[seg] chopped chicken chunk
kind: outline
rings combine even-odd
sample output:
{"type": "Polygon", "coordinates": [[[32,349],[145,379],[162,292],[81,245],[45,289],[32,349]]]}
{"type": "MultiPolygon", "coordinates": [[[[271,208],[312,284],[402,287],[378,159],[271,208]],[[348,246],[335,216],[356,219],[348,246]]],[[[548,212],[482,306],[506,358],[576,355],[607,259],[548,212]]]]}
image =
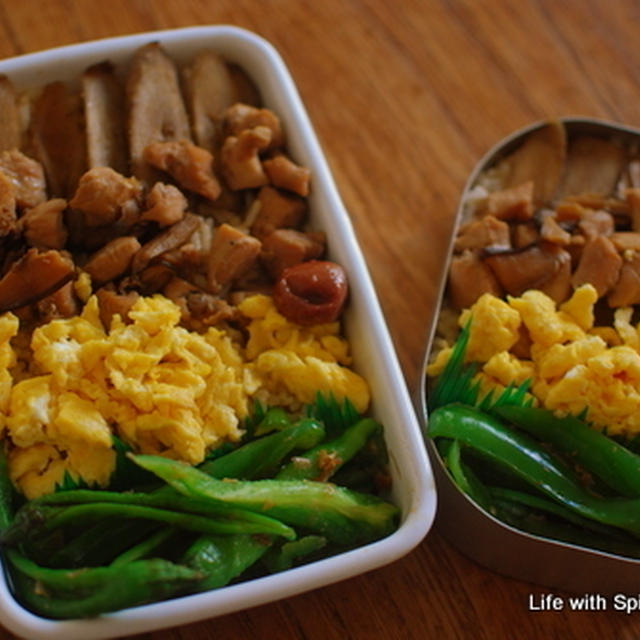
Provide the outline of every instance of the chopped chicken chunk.
{"type": "Polygon", "coordinates": [[[268,128],[271,132],[271,136],[269,144],[269,148],[276,148],[281,147],[284,143],[284,138],[280,121],[274,112],[268,109],[256,107],[241,103],[236,103],[226,109],[223,115],[224,127],[224,132],[226,136],[239,136],[241,132],[259,126],[268,128]]]}
{"type": "Polygon", "coordinates": [[[286,268],[307,260],[320,258],[325,251],[326,239],[324,233],[303,232],[292,229],[278,229],[265,238],[262,244],[261,258],[271,276],[275,279],[279,278],[282,272],[286,268]]]}
{"type": "Polygon", "coordinates": [[[311,173],[309,169],[296,164],[286,156],[280,154],[263,161],[262,165],[269,180],[274,186],[293,192],[300,196],[304,197],[308,195],[310,178],[311,173]]]}
{"type": "Polygon", "coordinates": [[[473,252],[468,250],[461,255],[454,257],[451,263],[449,275],[449,293],[452,306],[458,309],[469,308],[483,293],[490,293],[498,297],[502,295],[503,291],[497,279],[489,267],[473,252]]]}
{"type": "Polygon", "coordinates": [[[258,154],[269,146],[272,134],[270,128],[259,126],[254,128],[241,131],[238,136],[230,136],[225,139],[221,152],[221,166],[222,172],[228,186],[233,190],[262,187],[268,183],[268,178],[264,171],[258,154]]]}
{"type": "Polygon", "coordinates": [[[37,248],[60,249],[64,248],[67,240],[67,231],[64,224],[63,214],[67,207],[67,200],[57,198],[43,202],[28,210],[20,219],[24,235],[29,245],[37,248]]]}
{"type": "Polygon", "coordinates": [[[160,227],[165,227],[175,223],[183,218],[188,205],[187,199],[175,186],[156,182],[147,195],[146,202],[147,209],[141,214],[140,219],[157,222],[160,227]]]}
{"type": "Polygon", "coordinates": [[[487,215],[478,220],[473,221],[461,226],[455,240],[454,248],[456,252],[460,252],[466,249],[479,249],[487,247],[497,247],[506,249],[511,247],[509,224],[490,215],[487,215]]]}
{"type": "Polygon", "coordinates": [[[83,269],[91,276],[92,282],[99,286],[104,283],[112,280],[124,274],[129,268],[134,255],[142,247],[136,237],[128,236],[117,238],[109,242],[89,258],[88,262],[84,265],[83,269]]]}
{"type": "Polygon", "coordinates": [[[262,240],[279,228],[291,228],[298,227],[303,221],[306,211],[306,203],[303,199],[282,192],[270,186],[264,186],[258,193],[257,199],[260,204],[260,208],[251,227],[251,234],[262,240]]]}
{"type": "Polygon", "coordinates": [[[36,206],[46,200],[46,186],[44,172],[41,164],[35,160],[25,155],[16,149],[0,152],[0,170],[10,179],[13,185],[17,208],[23,209],[36,206]]]}
{"type": "Polygon", "coordinates": [[[582,252],[581,258],[577,268],[573,275],[572,283],[575,288],[588,283],[593,284],[600,298],[608,293],[617,282],[622,265],[622,260],[611,240],[604,236],[598,236],[587,242],[582,252]]]}

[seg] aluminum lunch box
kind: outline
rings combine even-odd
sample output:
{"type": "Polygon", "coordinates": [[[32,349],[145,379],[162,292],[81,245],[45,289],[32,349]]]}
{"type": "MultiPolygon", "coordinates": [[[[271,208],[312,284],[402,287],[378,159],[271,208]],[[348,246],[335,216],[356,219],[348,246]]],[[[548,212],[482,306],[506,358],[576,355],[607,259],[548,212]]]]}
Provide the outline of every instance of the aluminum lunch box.
{"type": "MultiPolygon", "coordinates": [[[[606,595],[624,592],[637,593],[640,576],[640,561],[544,538],[520,531],[498,520],[480,508],[465,494],[460,491],[451,479],[432,440],[426,437],[428,450],[438,489],[438,510],[434,526],[459,550],[482,565],[501,574],[545,586],[579,593],[594,592],[606,595]]],[[[444,304],[447,277],[453,253],[453,244],[458,229],[463,222],[465,196],[476,183],[479,175],[521,144],[526,136],[547,123],[537,122],[513,133],[494,146],[479,162],[470,175],[461,198],[451,239],[448,256],[440,281],[439,297],[433,321],[428,333],[428,342],[416,400],[425,435],[428,431],[428,416],[426,386],[427,382],[426,370],[436,332],[437,319],[444,304]]],[[[593,119],[568,117],[559,119],[564,125],[569,140],[578,133],[610,138],[614,136],[637,146],[640,142],[640,131],[621,125],[593,119]]]]}

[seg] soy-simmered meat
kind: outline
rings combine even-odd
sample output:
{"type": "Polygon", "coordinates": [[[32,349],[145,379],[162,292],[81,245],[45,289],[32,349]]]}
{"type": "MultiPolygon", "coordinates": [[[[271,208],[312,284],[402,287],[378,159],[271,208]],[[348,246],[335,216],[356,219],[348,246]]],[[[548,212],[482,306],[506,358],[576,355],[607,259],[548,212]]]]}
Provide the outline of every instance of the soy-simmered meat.
{"type": "Polygon", "coordinates": [[[18,104],[18,95],[11,81],[4,75],[0,75],[0,112],[2,116],[0,119],[0,151],[16,149],[20,148],[21,144],[21,131],[18,104]]]}
{"type": "Polygon", "coordinates": [[[309,194],[309,186],[311,173],[309,169],[296,164],[289,158],[281,153],[262,162],[263,168],[271,184],[275,186],[292,192],[300,196],[304,197],[309,194]]]}
{"type": "Polygon", "coordinates": [[[88,262],[82,268],[92,277],[92,282],[98,285],[115,279],[125,273],[130,267],[133,257],[141,247],[137,238],[132,236],[127,236],[114,239],[108,243],[89,258],[88,262]]]}
{"type": "Polygon", "coordinates": [[[257,188],[268,184],[269,180],[263,168],[259,154],[269,147],[272,137],[271,129],[264,126],[258,126],[251,129],[245,129],[236,136],[228,136],[223,143],[220,160],[222,174],[228,187],[233,190],[257,188]]]}
{"type": "Polygon", "coordinates": [[[86,169],[86,141],[82,102],[79,94],[71,90],[62,82],[54,82],[46,86],[33,104],[30,129],[30,145],[36,157],[43,164],[50,196],[69,198],[75,190],[81,175],[86,169]]]}
{"type": "Polygon", "coordinates": [[[325,234],[318,232],[303,232],[293,229],[277,229],[264,239],[262,243],[261,256],[262,261],[273,278],[278,278],[284,269],[304,261],[319,258],[324,254],[326,242],[325,234]]]}
{"type": "Polygon", "coordinates": [[[462,251],[469,249],[479,249],[487,247],[495,247],[505,249],[511,248],[510,230],[509,225],[505,222],[496,218],[491,215],[487,215],[478,220],[474,220],[460,227],[459,231],[455,239],[455,251],[462,251]]]}
{"type": "Polygon", "coordinates": [[[151,142],[191,139],[190,125],[180,89],[177,71],[174,63],[157,43],[151,43],[138,50],[133,58],[127,79],[126,88],[127,107],[128,111],[127,134],[132,174],[137,177],[148,182],[156,182],[152,178],[154,172],[149,169],[143,157],[144,150],[151,142]]]}
{"type": "Polygon", "coordinates": [[[188,205],[187,199],[178,188],[172,185],[156,182],[149,191],[146,197],[145,208],[140,217],[141,220],[145,220],[157,222],[160,227],[170,226],[183,218],[188,205]]]}
{"type": "Polygon", "coordinates": [[[599,236],[590,240],[584,247],[579,264],[573,275],[572,283],[575,288],[588,282],[595,287],[600,297],[608,293],[618,280],[623,261],[612,242],[606,236],[599,236]]]}
{"type": "Polygon", "coordinates": [[[64,220],[64,213],[67,207],[67,203],[65,199],[58,198],[45,201],[28,210],[20,219],[20,223],[25,239],[30,246],[43,249],[64,249],[68,235],[64,220]]]}
{"type": "Polygon", "coordinates": [[[457,309],[467,308],[484,293],[490,293],[496,296],[502,296],[503,290],[498,280],[490,268],[481,260],[475,252],[467,250],[460,255],[453,258],[451,263],[449,275],[449,293],[452,306],[457,309]]]}
{"type": "Polygon", "coordinates": [[[215,52],[208,50],[197,54],[191,63],[184,69],[183,76],[184,80],[185,100],[191,120],[194,140],[197,145],[210,151],[216,153],[222,141],[222,115],[225,109],[239,100],[239,94],[228,66],[222,58],[215,52]]]}
{"type": "Polygon", "coordinates": [[[482,208],[482,214],[493,216],[498,219],[519,221],[521,222],[529,220],[532,216],[534,211],[533,199],[534,193],[534,182],[530,180],[523,183],[497,191],[490,193],[482,208]]]}
{"type": "Polygon", "coordinates": [[[101,166],[110,167],[119,173],[126,174],[129,168],[125,127],[124,89],[115,74],[114,66],[108,61],[91,66],[83,73],[81,81],[87,139],[87,159],[89,168],[101,166]]]}
{"type": "Polygon", "coordinates": [[[268,185],[259,190],[257,197],[260,207],[256,217],[251,227],[251,233],[260,239],[264,239],[275,230],[281,228],[292,228],[297,227],[303,222],[307,209],[305,200],[291,194],[287,194],[268,185]]]}
{"type": "Polygon", "coordinates": [[[634,252],[631,258],[623,261],[617,281],[607,296],[608,305],[613,308],[631,306],[631,305],[640,304],[640,252],[634,252]]]}

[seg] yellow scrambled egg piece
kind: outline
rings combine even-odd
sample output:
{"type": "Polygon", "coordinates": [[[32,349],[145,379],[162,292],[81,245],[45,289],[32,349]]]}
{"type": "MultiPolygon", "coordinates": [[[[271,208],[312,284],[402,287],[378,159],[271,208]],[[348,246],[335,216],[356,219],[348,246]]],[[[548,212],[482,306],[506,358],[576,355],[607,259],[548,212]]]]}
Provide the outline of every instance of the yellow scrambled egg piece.
{"type": "Polygon", "coordinates": [[[116,457],[112,441],[113,433],[139,452],[162,455],[197,465],[209,450],[224,441],[236,441],[241,435],[241,420],[246,416],[253,396],[268,404],[294,406],[313,401],[316,391],[332,392],[339,398],[349,397],[359,410],[365,411],[370,400],[366,381],[346,367],[350,362],[348,342],[339,336],[338,323],[306,328],[297,327],[278,314],[269,296],[253,296],[242,302],[241,311],[249,318],[249,341],[245,350],[222,331],[212,328],[201,334],[179,326],[180,308],[160,295],[139,299],[131,309],[127,324],[117,314],[108,329],[101,324],[97,297],[91,295],[79,317],[53,320],[32,333],[29,373],[14,382],[9,371],[17,358],[10,342],[18,330],[18,319],[10,313],[0,317],[0,419],[10,442],[9,471],[13,482],[28,499],[52,491],[65,475],[105,487],[113,471],[116,457]]]}
{"type": "MultiPolygon", "coordinates": [[[[460,326],[464,325],[469,316],[473,317],[469,343],[483,340],[490,341],[496,322],[504,322],[500,329],[511,333],[520,322],[529,344],[527,358],[522,352],[523,341],[519,342],[518,357],[512,351],[515,342],[496,353],[494,346],[476,350],[466,359],[483,365],[478,377],[482,394],[492,389],[500,390],[510,383],[519,384],[528,378],[531,382],[531,391],[537,403],[561,415],[578,414],[587,409],[587,420],[597,427],[606,429],[609,434],[640,434],[640,326],[631,323],[632,309],[622,308],[615,310],[613,327],[594,327],[594,307],[598,296],[593,286],[586,284],[576,289],[570,299],[558,308],[553,300],[540,291],[531,290],[518,297],[508,297],[508,306],[518,314],[518,322],[498,313],[492,318],[486,313],[488,308],[501,309],[498,298],[488,301],[484,295],[470,309],[463,311],[459,317],[460,326]]],[[[451,347],[440,352],[427,371],[430,376],[439,375],[448,360],[451,347]]]]}

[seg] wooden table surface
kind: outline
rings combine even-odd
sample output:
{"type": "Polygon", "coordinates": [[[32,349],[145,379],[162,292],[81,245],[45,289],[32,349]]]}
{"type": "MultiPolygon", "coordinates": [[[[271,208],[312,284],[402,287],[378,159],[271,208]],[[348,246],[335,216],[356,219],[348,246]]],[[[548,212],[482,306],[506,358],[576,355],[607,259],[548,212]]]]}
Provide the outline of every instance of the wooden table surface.
{"type": "MultiPolygon", "coordinates": [[[[365,254],[411,392],[417,385],[425,340],[457,200],[467,176],[482,153],[507,134],[535,120],[551,116],[586,115],[640,125],[640,4],[632,0],[521,0],[367,0],[304,2],[293,0],[0,0],[0,58],[97,38],[200,24],[230,23],[250,29],[272,41],[289,66],[323,146],[365,254]]],[[[136,636],[137,640],[271,639],[288,640],[470,638],[478,639],[631,638],[640,636],[640,616],[612,612],[529,612],[528,597],[548,590],[494,574],[463,557],[433,530],[418,548],[400,561],[365,575],[274,604],[178,628],[136,636]]],[[[0,629],[1,639],[14,636],[0,629]]]]}

